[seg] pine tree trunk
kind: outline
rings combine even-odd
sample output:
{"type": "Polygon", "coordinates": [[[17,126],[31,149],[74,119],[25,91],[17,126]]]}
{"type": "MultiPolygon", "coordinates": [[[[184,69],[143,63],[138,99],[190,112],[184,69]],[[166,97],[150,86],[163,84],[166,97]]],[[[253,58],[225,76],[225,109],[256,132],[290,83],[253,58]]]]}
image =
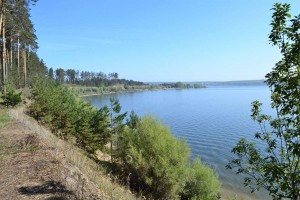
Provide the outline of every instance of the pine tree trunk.
{"type": "Polygon", "coordinates": [[[20,88],[20,42],[19,38],[20,34],[18,30],[17,49],[17,84],[18,86],[16,87],[20,88]]]}
{"type": "Polygon", "coordinates": [[[6,77],[9,77],[9,69],[10,63],[9,58],[10,60],[9,55],[9,51],[6,47],[6,55],[5,53],[6,57],[6,77]]]}
{"type": "Polygon", "coordinates": [[[3,0],[0,0],[0,33],[2,33],[2,25],[4,13],[3,4],[3,0]]]}
{"type": "MultiPolygon", "coordinates": [[[[4,0],[0,0],[0,32],[3,36],[2,30],[3,31],[4,24],[3,23],[4,19],[3,21],[4,15],[4,0]]],[[[3,90],[5,94],[6,90],[4,83],[5,77],[5,68],[2,62],[3,62],[3,60],[1,57],[0,61],[1,59],[2,69],[2,73],[1,75],[2,79],[1,81],[3,88],[2,87],[3,90]]],[[[2,39],[1,48],[1,49],[3,53],[3,48],[2,48],[4,43],[2,39]]],[[[0,55],[3,56],[2,53],[0,55]]]]}
{"type": "Polygon", "coordinates": [[[2,79],[3,83],[5,82],[6,78],[6,45],[5,30],[5,20],[3,20],[2,23],[2,34],[1,32],[2,36],[2,79]]]}
{"type": "Polygon", "coordinates": [[[11,35],[10,44],[10,69],[12,73],[13,63],[13,39],[11,35]]]}
{"type": "Polygon", "coordinates": [[[22,53],[23,61],[23,65],[24,79],[24,89],[26,87],[27,79],[27,65],[26,67],[27,63],[26,50],[25,48],[22,48],[22,53]]]}

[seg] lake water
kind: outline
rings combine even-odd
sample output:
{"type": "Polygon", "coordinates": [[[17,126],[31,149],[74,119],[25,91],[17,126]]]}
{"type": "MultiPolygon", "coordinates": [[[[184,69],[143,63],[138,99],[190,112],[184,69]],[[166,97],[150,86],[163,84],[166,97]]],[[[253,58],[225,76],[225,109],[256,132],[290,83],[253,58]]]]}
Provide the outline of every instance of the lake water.
{"type": "Polygon", "coordinates": [[[267,114],[272,114],[270,107],[270,90],[265,86],[243,86],[237,87],[230,86],[226,87],[211,87],[202,89],[169,90],[137,92],[133,93],[117,94],[98,96],[93,96],[85,97],[91,104],[99,108],[105,105],[109,105],[109,98],[112,97],[119,99],[122,106],[122,112],[134,110],[140,117],[149,114],[158,118],[170,127],[173,133],[178,137],[187,139],[192,151],[193,157],[198,156],[206,163],[216,168],[223,186],[223,190],[231,193],[235,193],[244,199],[269,199],[265,192],[261,191],[256,194],[250,194],[250,190],[243,187],[243,180],[241,176],[237,176],[231,170],[226,170],[225,166],[231,159],[233,155],[231,151],[240,138],[246,137],[250,140],[254,140],[254,135],[259,129],[258,125],[251,118],[251,102],[258,100],[264,103],[263,111],[267,114]]]}

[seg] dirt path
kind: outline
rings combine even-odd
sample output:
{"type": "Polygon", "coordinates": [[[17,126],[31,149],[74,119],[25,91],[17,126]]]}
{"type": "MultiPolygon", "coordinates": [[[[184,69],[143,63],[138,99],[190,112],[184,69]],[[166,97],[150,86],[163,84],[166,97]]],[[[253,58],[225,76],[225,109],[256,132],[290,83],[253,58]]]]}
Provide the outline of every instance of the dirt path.
{"type": "Polygon", "coordinates": [[[76,199],[74,193],[66,189],[66,187],[63,183],[61,173],[62,166],[60,161],[52,155],[52,149],[49,147],[41,145],[37,136],[19,122],[13,121],[7,127],[0,130],[0,137],[3,155],[0,164],[1,169],[0,174],[0,199],[76,199]]]}
{"type": "Polygon", "coordinates": [[[30,122],[24,119],[20,110],[13,110],[11,114],[16,118],[5,127],[0,129],[0,200],[29,200],[41,199],[56,200],[71,199],[102,199],[92,193],[97,193],[97,187],[91,183],[87,183],[86,177],[78,169],[65,159],[64,154],[54,145],[47,141],[48,134],[35,130],[39,128],[35,123],[29,126],[30,122]]]}

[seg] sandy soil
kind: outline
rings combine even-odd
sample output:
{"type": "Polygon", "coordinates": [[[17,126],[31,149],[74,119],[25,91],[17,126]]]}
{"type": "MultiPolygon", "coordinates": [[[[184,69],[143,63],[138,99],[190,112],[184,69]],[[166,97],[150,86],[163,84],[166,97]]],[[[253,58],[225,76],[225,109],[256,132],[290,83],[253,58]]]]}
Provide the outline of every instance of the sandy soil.
{"type": "Polygon", "coordinates": [[[91,183],[88,183],[85,176],[74,166],[64,158],[64,154],[57,149],[53,144],[45,142],[45,138],[42,138],[37,131],[26,125],[28,124],[18,120],[13,120],[8,125],[0,130],[0,200],[27,200],[45,199],[49,200],[78,199],[103,199],[98,197],[91,191],[97,192],[97,187],[91,183]]]}
{"type": "Polygon", "coordinates": [[[61,172],[62,166],[60,161],[52,155],[51,148],[39,144],[39,139],[20,123],[14,121],[7,126],[7,127],[0,130],[0,137],[2,148],[3,155],[0,164],[1,168],[0,175],[0,199],[77,199],[73,192],[68,190],[64,184],[62,179],[61,172]]]}

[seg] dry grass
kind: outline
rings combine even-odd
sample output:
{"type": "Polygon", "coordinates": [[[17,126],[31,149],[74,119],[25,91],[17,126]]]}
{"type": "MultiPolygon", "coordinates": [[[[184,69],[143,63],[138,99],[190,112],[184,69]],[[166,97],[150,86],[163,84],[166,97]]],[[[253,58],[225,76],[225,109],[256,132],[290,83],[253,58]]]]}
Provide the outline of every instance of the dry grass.
{"type": "MultiPolygon", "coordinates": [[[[125,187],[118,183],[118,179],[110,175],[105,175],[107,170],[85,155],[84,151],[83,151],[72,144],[68,142],[59,139],[48,130],[44,127],[40,125],[33,119],[24,114],[24,108],[18,108],[10,111],[10,115],[17,120],[27,127],[33,132],[37,134],[40,139],[39,144],[45,146],[50,146],[53,150],[53,155],[61,160],[65,160],[66,161],[62,164],[68,167],[75,178],[66,181],[72,182],[73,181],[72,185],[73,189],[82,193],[91,192],[99,199],[124,199],[128,200],[135,199],[139,199],[135,195],[131,193],[127,186],[125,187]]],[[[26,144],[31,143],[32,138],[28,138],[26,144]]],[[[66,179],[70,179],[70,177],[66,177],[66,179]]]]}
{"type": "Polygon", "coordinates": [[[1,109],[0,107],[0,128],[3,128],[8,125],[11,120],[11,119],[6,109],[1,109]]]}
{"type": "MultiPolygon", "coordinates": [[[[21,152],[31,152],[37,150],[39,147],[39,139],[34,135],[26,135],[25,138],[18,139],[18,137],[14,138],[18,141],[12,141],[11,137],[15,137],[15,135],[9,136],[11,135],[0,134],[0,161],[4,159],[4,157],[20,153],[21,152]]],[[[12,121],[11,117],[9,115],[8,110],[4,109],[0,111],[0,129],[4,130],[5,132],[5,128],[9,126],[12,121]]]]}

